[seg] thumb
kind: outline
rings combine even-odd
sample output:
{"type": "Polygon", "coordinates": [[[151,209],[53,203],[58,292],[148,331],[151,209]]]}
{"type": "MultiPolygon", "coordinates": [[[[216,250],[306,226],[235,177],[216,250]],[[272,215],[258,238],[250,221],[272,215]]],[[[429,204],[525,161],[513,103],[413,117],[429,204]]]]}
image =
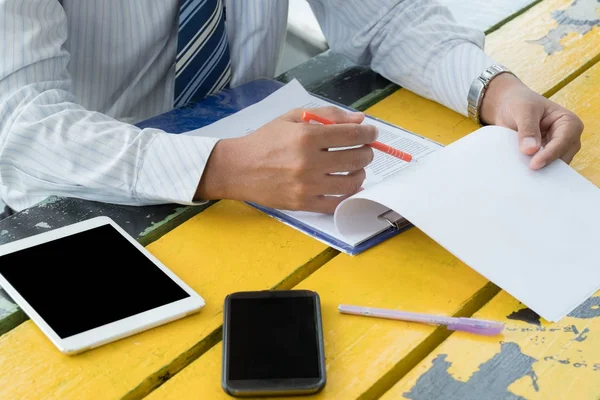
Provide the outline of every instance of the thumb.
{"type": "Polygon", "coordinates": [[[522,107],[515,116],[515,122],[518,128],[519,148],[522,153],[528,155],[534,154],[540,149],[541,143],[541,133],[540,129],[541,113],[536,106],[531,105],[526,107],[522,107]]]}

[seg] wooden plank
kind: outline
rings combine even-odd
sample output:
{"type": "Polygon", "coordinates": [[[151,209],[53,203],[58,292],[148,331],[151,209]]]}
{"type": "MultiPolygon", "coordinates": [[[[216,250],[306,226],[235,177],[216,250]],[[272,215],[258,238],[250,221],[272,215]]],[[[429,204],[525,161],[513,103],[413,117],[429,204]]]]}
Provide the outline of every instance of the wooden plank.
{"type": "MultiPolygon", "coordinates": [[[[347,399],[360,397],[371,398],[391,386],[398,376],[408,371],[413,366],[413,360],[423,356],[446,336],[446,331],[431,326],[372,319],[337,314],[337,307],[340,303],[368,305],[447,314],[463,315],[471,313],[491,298],[497,291],[493,285],[488,285],[485,279],[467,267],[417,229],[412,229],[357,257],[341,255],[329,262],[296,287],[313,290],[321,295],[328,383],[317,398],[347,399]]],[[[148,399],[193,399],[200,393],[206,398],[215,399],[228,397],[220,388],[221,347],[219,346],[201,357],[151,394],[148,399]]]]}
{"type": "MultiPolygon", "coordinates": [[[[497,338],[482,338],[460,333],[454,334],[414,369],[386,395],[386,399],[459,399],[506,398],[547,399],[551,398],[594,399],[600,398],[600,291],[558,323],[552,324],[544,321],[504,291],[474,315],[480,318],[503,321],[508,325],[505,334],[497,338]]],[[[571,166],[600,187],[600,95],[597,88],[600,84],[600,64],[595,66],[557,93],[552,99],[577,113],[586,126],[582,140],[584,146],[574,160],[571,166]]]]}
{"type": "Polygon", "coordinates": [[[506,292],[502,292],[474,316],[481,318],[504,320],[507,324],[506,332],[499,338],[482,338],[464,333],[455,333],[387,393],[382,399],[442,400],[507,399],[600,399],[600,292],[569,316],[564,318],[560,323],[552,324],[542,321],[506,292]]]}
{"type": "Polygon", "coordinates": [[[76,356],[66,356],[57,351],[32,322],[28,321],[0,337],[0,363],[2,370],[0,377],[0,399],[41,398],[140,398],[215,344],[220,338],[222,319],[222,302],[227,294],[234,291],[292,287],[338,253],[309,237],[242,203],[223,201],[209,208],[150,245],[148,249],[206,299],[207,305],[200,313],[76,356]]]}
{"type": "Polygon", "coordinates": [[[155,230],[167,224],[168,228],[173,229],[168,223],[172,221],[182,222],[203,210],[206,206],[195,207],[188,211],[189,207],[173,204],[142,207],[138,206],[126,206],[96,202],[73,198],[61,198],[52,196],[36,205],[0,222],[0,245],[41,233],[98,216],[106,216],[111,218],[132,236],[141,240],[144,245],[151,241],[148,235],[155,230]],[[181,220],[182,215],[185,219],[181,220]]]}
{"type": "MultiPolygon", "coordinates": [[[[600,186],[600,113],[598,112],[600,105],[600,94],[598,90],[600,83],[600,63],[586,71],[578,78],[566,87],[555,94],[551,99],[576,113],[582,120],[585,126],[582,138],[582,149],[576,156],[571,164],[577,171],[598,186],[600,186]]],[[[598,42],[600,45],[600,37],[598,42]]]]}
{"type": "Polygon", "coordinates": [[[504,64],[516,72],[518,76],[535,90],[547,96],[551,95],[600,60],[600,35],[597,0],[547,0],[538,4],[522,15],[509,22],[500,29],[487,36],[486,51],[497,61],[504,64]]]}
{"type": "Polygon", "coordinates": [[[27,320],[27,316],[22,311],[4,290],[0,288],[0,336],[7,332],[26,320],[27,320]]]}

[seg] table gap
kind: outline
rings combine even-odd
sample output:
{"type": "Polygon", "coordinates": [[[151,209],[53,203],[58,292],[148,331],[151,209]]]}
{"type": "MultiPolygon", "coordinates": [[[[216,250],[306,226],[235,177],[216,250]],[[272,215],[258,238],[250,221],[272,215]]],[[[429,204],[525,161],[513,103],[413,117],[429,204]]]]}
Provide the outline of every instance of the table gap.
{"type": "MultiPolygon", "coordinates": [[[[449,330],[441,325],[416,347],[410,353],[394,366],[359,397],[360,400],[373,399],[378,399],[389,390],[407,374],[437,348],[441,344],[452,335],[453,331],[449,330]]],[[[500,293],[501,289],[491,282],[489,282],[481,289],[452,316],[455,317],[470,317],[478,311],[500,293]]]]}
{"type": "MultiPolygon", "coordinates": [[[[173,360],[167,365],[152,374],[148,376],[133,389],[122,398],[128,400],[140,399],[146,396],[166,382],[184,368],[204,354],[222,340],[222,324],[203,339],[192,347],[173,360]]],[[[339,251],[329,247],[312,259],[298,268],[287,277],[273,286],[270,290],[286,290],[291,289],[334,258],[341,253],[339,251]]]]}

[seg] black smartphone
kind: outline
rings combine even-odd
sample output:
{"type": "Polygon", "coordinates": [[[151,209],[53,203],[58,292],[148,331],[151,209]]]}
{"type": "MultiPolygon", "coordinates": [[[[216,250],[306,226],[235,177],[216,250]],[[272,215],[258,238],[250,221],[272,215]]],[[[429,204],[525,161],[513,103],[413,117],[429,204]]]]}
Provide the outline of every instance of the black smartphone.
{"type": "Polygon", "coordinates": [[[231,395],[240,397],[251,396],[299,395],[316,393],[324,387],[326,380],[320,301],[317,293],[305,290],[287,290],[285,291],[262,291],[233,293],[226,297],[224,307],[222,385],[224,390],[231,395]]]}

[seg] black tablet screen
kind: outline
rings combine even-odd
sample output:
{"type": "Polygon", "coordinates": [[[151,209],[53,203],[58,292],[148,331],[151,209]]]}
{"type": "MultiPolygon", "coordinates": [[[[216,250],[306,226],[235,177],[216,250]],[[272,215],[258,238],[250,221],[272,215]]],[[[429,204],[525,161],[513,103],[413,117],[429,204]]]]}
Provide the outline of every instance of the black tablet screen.
{"type": "Polygon", "coordinates": [[[62,339],[188,297],[187,293],[125,238],[112,226],[105,225],[26,249],[0,257],[0,272],[30,305],[62,339]]]}

